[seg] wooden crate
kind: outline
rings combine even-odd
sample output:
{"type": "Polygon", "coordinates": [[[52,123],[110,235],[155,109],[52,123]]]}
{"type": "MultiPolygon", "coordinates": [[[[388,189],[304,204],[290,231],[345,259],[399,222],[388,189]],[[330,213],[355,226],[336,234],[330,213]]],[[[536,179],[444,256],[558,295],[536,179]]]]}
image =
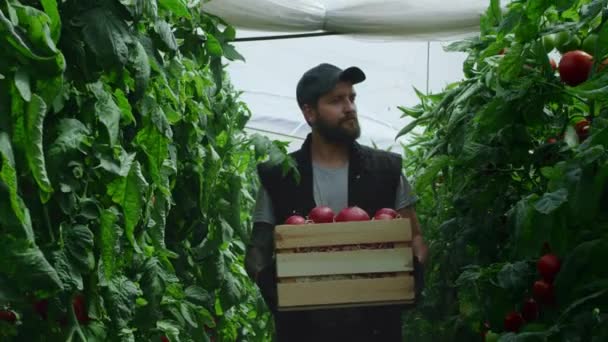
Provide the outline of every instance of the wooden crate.
{"type": "Polygon", "coordinates": [[[397,304],[412,304],[415,298],[413,270],[413,252],[411,246],[412,233],[409,219],[400,219],[393,220],[297,225],[280,225],[275,228],[275,242],[277,274],[278,307],[280,311],[397,304]]]}

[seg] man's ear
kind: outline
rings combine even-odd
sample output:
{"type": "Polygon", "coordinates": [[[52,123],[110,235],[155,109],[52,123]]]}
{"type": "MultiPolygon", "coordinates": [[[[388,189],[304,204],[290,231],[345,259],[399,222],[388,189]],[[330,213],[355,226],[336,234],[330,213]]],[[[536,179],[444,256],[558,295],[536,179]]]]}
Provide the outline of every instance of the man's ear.
{"type": "Polygon", "coordinates": [[[303,114],[306,121],[309,125],[313,124],[316,120],[316,112],[312,106],[308,104],[304,104],[301,109],[303,114]]]}

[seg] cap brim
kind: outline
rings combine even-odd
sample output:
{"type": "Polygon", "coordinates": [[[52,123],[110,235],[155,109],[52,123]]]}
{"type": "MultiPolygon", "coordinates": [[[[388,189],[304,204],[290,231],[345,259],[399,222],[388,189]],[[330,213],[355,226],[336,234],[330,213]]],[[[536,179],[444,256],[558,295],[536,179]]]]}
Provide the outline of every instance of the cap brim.
{"type": "Polygon", "coordinates": [[[360,68],[356,67],[349,67],[341,72],[339,78],[340,81],[344,81],[348,82],[352,84],[355,84],[363,82],[366,78],[365,74],[360,68]]]}

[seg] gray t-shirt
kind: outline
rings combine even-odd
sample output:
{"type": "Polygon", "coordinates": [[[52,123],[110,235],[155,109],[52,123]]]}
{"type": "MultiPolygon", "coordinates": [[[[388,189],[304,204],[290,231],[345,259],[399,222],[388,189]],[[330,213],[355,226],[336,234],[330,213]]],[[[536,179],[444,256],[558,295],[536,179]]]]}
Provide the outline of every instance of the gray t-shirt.
{"type": "MultiPolygon", "coordinates": [[[[315,202],[317,206],[323,205],[328,206],[336,213],[337,213],[348,205],[348,165],[338,168],[330,168],[322,167],[313,163],[313,191],[315,202]]],[[[253,216],[254,222],[263,222],[275,225],[276,221],[272,204],[268,193],[265,188],[261,186],[257,195],[255,208],[253,216]]],[[[401,179],[397,191],[394,209],[399,210],[412,205],[416,202],[416,198],[412,193],[411,187],[405,176],[401,174],[401,179]]]]}

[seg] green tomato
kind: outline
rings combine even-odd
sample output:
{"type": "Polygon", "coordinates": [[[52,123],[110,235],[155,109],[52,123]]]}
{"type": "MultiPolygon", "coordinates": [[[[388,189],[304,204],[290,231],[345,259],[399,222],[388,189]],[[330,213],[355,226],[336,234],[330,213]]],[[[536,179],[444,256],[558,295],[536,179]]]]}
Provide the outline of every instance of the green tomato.
{"type": "Polygon", "coordinates": [[[555,37],[552,33],[552,35],[546,35],[542,37],[542,42],[545,48],[546,52],[551,52],[555,47],[555,37]]]}
{"type": "Polygon", "coordinates": [[[584,40],[582,44],[582,50],[590,54],[590,55],[594,55],[598,36],[597,34],[589,34],[584,40]]]}
{"type": "Polygon", "coordinates": [[[568,31],[563,31],[556,34],[555,39],[555,46],[560,53],[565,53],[569,51],[576,50],[580,46],[581,42],[579,38],[575,35],[570,34],[568,31]]]}
{"type": "Polygon", "coordinates": [[[485,341],[488,342],[498,342],[500,335],[490,330],[491,331],[488,331],[485,337],[485,341]]]}
{"type": "Polygon", "coordinates": [[[557,48],[564,45],[570,38],[570,33],[567,31],[562,31],[552,35],[552,36],[554,40],[554,47],[557,48]]]}

